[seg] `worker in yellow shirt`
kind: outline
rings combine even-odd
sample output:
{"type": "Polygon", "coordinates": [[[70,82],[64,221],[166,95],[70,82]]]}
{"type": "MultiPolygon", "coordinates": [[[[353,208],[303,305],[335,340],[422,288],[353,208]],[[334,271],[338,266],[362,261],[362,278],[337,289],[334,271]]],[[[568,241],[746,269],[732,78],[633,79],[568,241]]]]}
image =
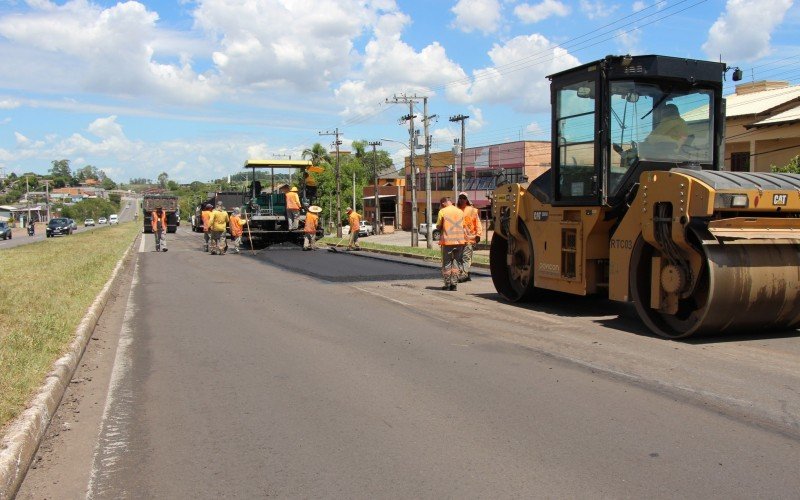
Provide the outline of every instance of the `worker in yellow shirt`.
{"type": "Polygon", "coordinates": [[[316,234],[319,221],[319,217],[318,214],[322,212],[322,208],[313,204],[308,209],[306,216],[304,228],[304,236],[305,238],[303,250],[317,250],[316,241],[316,234]]]}
{"type": "Polygon", "coordinates": [[[454,205],[449,197],[443,197],[440,201],[440,208],[437,220],[437,226],[440,230],[439,244],[442,251],[442,274],[444,282],[443,290],[456,291],[460,271],[463,266],[463,251],[466,240],[464,225],[464,212],[454,205]]]}
{"type": "Polygon", "coordinates": [[[302,207],[299,197],[297,187],[292,186],[285,194],[286,198],[286,218],[289,231],[297,229],[297,223],[299,214],[302,207]]]}
{"type": "Polygon", "coordinates": [[[361,217],[352,207],[347,207],[346,211],[348,216],[350,235],[348,247],[348,250],[360,250],[360,247],[357,242],[358,238],[358,234],[360,227],[360,223],[361,217]]]}
{"type": "Polygon", "coordinates": [[[479,211],[472,205],[466,192],[461,192],[458,197],[456,206],[464,212],[464,220],[465,242],[462,260],[463,264],[461,268],[458,281],[461,282],[471,281],[470,272],[475,245],[480,241],[480,236],[481,226],[479,218],[479,211]]]}
{"type": "Polygon", "coordinates": [[[224,254],[226,250],[225,232],[229,221],[229,216],[224,207],[223,202],[218,202],[216,207],[211,213],[209,218],[210,238],[210,253],[220,255],[224,254]]]}

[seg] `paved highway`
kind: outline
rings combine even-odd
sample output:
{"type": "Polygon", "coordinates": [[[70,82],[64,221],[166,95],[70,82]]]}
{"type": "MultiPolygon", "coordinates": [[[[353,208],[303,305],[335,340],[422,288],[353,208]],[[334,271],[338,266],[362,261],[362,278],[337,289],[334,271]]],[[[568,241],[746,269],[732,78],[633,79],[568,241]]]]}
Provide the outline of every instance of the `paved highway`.
{"type": "Polygon", "coordinates": [[[800,403],[797,392],[800,362],[797,332],[746,335],[730,339],[704,339],[686,344],[649,337],[628,306],[558,296],[537,306],[520,307],[499,303],[488,278],[477,278],[456,293],[440,291],[436,269],[321,251],[266,250],[255,254],[212,256],[200,252],[201,235],[180,231],[171,237],[169,253],[154,253],[149,234],[106,313],[19,498],[92,498],[415,497],[511,497],[790,498],[800,492],[800,403]]]}

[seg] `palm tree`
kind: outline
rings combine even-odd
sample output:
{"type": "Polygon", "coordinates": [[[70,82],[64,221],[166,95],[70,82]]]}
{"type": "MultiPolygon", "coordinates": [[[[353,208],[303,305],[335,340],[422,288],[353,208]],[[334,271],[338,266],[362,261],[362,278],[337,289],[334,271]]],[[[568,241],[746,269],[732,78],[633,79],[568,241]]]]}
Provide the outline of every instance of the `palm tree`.
{"type": "Polygon", "coordinates": [[[327,150],[319,143],[315,143],[312,147],[304,150],[301,155],[303,159],[310,159],[315,166],[317,166],[321,163],[325,163],[330,164],[331,160],[330,156],[327,150]]]}

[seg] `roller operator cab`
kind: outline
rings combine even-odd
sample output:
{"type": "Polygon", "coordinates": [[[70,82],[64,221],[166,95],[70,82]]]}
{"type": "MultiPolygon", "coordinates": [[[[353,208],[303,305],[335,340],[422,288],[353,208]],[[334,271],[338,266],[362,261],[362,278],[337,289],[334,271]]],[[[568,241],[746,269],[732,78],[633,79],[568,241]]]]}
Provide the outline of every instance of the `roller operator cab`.
{"type": "Polygon", "coordinates": [[[661,56],[610,57],[550,76],[552,115],[552,168],[528,184],[503,184],[494,191],[492,207],[495,231],[490,254],[492,278],[497,291],[510,301],[533,299],[544,289],[581,295],[600,294],[618,301],[633,301],[642,320],[654,332],[669,339],[734,331],[797,328],[800,315],[800,176],[791,174],[722,172],[723,161],[724,104],[721,85],[727,67],[720,63],[661,56]]]}

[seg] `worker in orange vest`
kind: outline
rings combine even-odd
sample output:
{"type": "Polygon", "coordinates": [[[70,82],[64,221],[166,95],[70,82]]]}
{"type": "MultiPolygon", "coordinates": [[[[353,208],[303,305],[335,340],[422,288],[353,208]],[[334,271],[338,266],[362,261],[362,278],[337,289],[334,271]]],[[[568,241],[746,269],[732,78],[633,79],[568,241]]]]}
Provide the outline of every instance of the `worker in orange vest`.
{"type": "Polygon", "coordinates": [[[464,212],[454,205],[449,197],[443,197],[440,201],[440,208],[437,220],[437,226],[440,230],[439,244],[442,251],[442,274],[444,281],[443,290],[456,291],[460,272],[463,265],[462,259],[464,246],[466,242],[466,237],[464,227],[464,212]]]}
{"type": "Polygon", "coordinates": [[[162,206],[157,206],[153,212],[151,212],[151,229],[155,236],[155,245],[156,251],[167,251],[167,245],[165,235],[167,228],[167,219],[166,212],[164,211],[162,206]]]}
{"type": "Polygon", "coordinates": [[[306,216],[304,228],[304,236],[305,238],[303,250],[317,250],[316,241],[316,234],[319,221],[319,217],[318,214],[322,212],[322,208],[313,204],[308,209],[306,216]]]}
{"type": "Polygon", "coordinates": [[[481,226],[479,216],[479,211],[471,203],[466,192],[461,192],[458,197],[456,206],[464,212],[464,220],[465,242],[463,253],[463,263],[458,282],[464,282],[471,281],[470,271],[474,249],[475,245],[480,241],[481,226]]]}
{"type": "Polygon", "coordinates": [[[247,220],[242,218],[240,214],[240,210],[237,206],[233,211],[233,213],[230,217],[229,222],[230,232],[233,239],[233,252],[238,254],[240,251],[239,247],[240,247],[243,234],[243,227],[247,220]]]}
{"type": "Polygon", "coordinates": [[[209,221],[210,217],[213,207],[210,203],[206,203],[203,207],[201,214],[201,218],[203,226],[204,240],[203,252],[209,252],[210,230],[209,221]]]}
{"type": "Polygon", "coordinates": [[[348,216],[349,227],[350,235],[349,239],[348,250],[360,250],[360,247],[357,242],[358,240],[358,234],[360,227],[360,223],[361,217],[352,207],[347,207],[346,212],[348,216]]]}
{"type": "Polygon", "coordinates": [[[292,186],[285,194],[286,198],[286,217],[289,230],[293,230],[297,229],[297,223],[299,214],[302,207],[299,197],[297,187],[292,186]]]}

